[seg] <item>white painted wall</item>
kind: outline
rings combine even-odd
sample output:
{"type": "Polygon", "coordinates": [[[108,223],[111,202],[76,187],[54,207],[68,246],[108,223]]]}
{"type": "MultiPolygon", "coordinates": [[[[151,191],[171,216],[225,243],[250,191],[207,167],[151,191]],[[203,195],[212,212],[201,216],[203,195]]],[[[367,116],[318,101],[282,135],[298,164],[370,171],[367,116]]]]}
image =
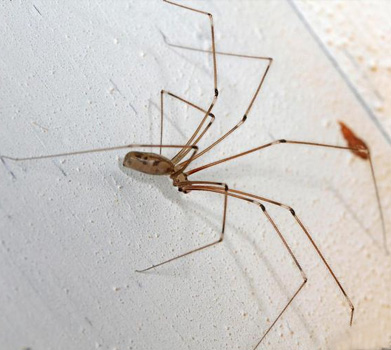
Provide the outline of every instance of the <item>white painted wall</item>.
{"type": "MultiPolygon", "coordinates": [[[[233,199],[230,202],[225,243],[147,274],[135,274],[134,269],[148,266],[217,238],[221,217],[221,197],[199,193],[182,195],[164,178],[153,178],[125,170],[120,166],[124,151],[19,163],[6,160],[0,167],[1,202],[0,275],[0,349],[251,349],[300,283],[300,277],[273,230],[256,207],[233,199]]],[[[207,19],[157,1],[13,1],[0,4],[0,77],[0,154],[14,156],[40,155],[132,143],[157,143],[159,138],[159,92],[163,87],[207,108],[212,88],[210,57],[170,48],[164,43],[161,32],[172,42],[207,48],[210,43],[207,19]]],[[[391,258],[384,253],[380,222],[368,165],[348,152],[281,146],[197,174],[194,179],[226,181],[230,186],[290,204],[308,227],[357,307],[354,326],[349,329],[349,307],[312,248],[287,211],[267,206],[309,276],[309,282],[263,344],[262,349],[370,349],[388,345],[391,334],[391,258]]],[[[185,2],[214,14],[218,50],[270,56],[275,60],[263,90],[244,126],[196,164],[202,164],[280,138],[344,144],[336,121],[343,120],[371,145],[388,231],[391,225],[390,146],[290,6],[284,2],[227,1],[185,2]]],[[[219,57],[220,99],[215,109],[216,123],[200,146],[206,146],[240,120],[265,63],[219,57]]],[[[172,143],[182,143],[195,127],[198,115],[168,102],[165,141],[172,143]]],[[[384,56],[380,50],[376,59],[383,63],[384,56]]],[[[378,81],[390,80],[389,71],[378,81]]]]}

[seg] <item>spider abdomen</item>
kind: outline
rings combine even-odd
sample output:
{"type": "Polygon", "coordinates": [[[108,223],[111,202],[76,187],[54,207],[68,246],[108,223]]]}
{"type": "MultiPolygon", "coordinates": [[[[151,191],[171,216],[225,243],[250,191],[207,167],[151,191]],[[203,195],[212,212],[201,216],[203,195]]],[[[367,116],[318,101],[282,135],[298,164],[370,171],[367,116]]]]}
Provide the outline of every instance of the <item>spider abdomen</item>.
{"type": "Polygon", "coordinates": [[[126,154],[123,163],[124,167],[130,168],[137,171],[152,175],[169,175],[173,173],[175,167],[171,160],[161,155],[153,153],[141,152],[130,152],[126,154]]]}

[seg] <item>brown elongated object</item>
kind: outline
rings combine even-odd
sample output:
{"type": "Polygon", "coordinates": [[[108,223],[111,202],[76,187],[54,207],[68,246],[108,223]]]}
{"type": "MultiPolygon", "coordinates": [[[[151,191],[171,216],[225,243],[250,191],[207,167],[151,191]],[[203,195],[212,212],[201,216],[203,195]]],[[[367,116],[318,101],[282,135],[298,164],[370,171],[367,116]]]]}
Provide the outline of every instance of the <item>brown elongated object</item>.
{"type": "Polygon", "coordinates": [[[355,155],[365,160],[369,158],[368,153],[362,152],[356,149],[363,149],[367,151],[368,147],[364,141],[356,136],[352,130],[344,123],[340,121],[339,122],[341,128],[341,132],[343,135],[349,146],[349,147],[356,148],[351,151],[355,154],[355,155]]]}

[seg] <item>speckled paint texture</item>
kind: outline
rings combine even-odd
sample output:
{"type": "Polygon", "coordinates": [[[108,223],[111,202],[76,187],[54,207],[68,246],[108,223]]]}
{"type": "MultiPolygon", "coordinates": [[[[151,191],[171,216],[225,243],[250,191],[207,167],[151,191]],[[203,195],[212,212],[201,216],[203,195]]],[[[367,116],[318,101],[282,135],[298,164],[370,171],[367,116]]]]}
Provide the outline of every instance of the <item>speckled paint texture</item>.
{"type": "MultiPolygon", "coordinates": [[[[300,275],[275,232],[257,207],[235,199],[229,199],[226,233],[224,243],[144,274],[133,272],[215,240],[221,227],[222,197],[214,194],[178,192],[167,178],[136,173],[121,166],[126,150],[19,163],[6,160],[0,164],[0,349],[133,349],[158,350],[179,349],[252,349],[301,282],[300,275]]],[[[208,19],[157,1],[12,1],[0,3],[0,154],[23,157],[135,143],[158,143],[160,135],[160,89],[167,89],[207,109],[213,94],[212,63],[209,55],[171,48],[163,41],[207,49],[211,46],[208,19]]],[[[280,138],[345,145],[338,121],[343,121],[371,148],[388,234],[391,226],[390,105],[390,61],[388,51],[390,3],[381,1],[372,6],[369,2],[201,1],[185,1],[189,5],[214,14],[217,50],[273,57],[274,62],[246,123],[216,148],[195,162],[198,166],[280,138]]],[[[307,239],[287,210],[268,205],[267,209],[282,231],[308,276],[308,283],[258,349],[343,350],[371,350],[391,346],[391,256],[386,255],[369,165],[351,152],[291,145],[279,145],[195,174],[193,179],[226,182],[230,187],[270,198],[293,207],[319,245],[356,307],[354,326],[349,327],[349,306],[307,239]]],[[[207,146],[240,121],[267,62],[218,56],[220,98],[214,110],[217,119],[199,147],[207,146]]],[[[201,117],[200,113],[167,99],[164,141],[173,144],[183,143],[191,134],[201,117]]],[[[172,150],[162,152],[170,158],[172,150]]]]}

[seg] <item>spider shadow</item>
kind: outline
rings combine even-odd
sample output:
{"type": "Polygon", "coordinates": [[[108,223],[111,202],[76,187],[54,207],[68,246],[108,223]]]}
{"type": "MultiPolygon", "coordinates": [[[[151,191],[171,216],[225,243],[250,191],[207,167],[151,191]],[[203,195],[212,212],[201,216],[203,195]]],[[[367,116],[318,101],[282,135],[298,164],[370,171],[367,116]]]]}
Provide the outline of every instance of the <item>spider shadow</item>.
{"type": "MultiPolygon", "coordinates": [[[[173,129],[182,139],[187,141],[189,137],[186,136],[185,133],[178,124],[177,122],[176,122],[171,118],[169,113],[165,112],[164,113],[164,122],[168,124],[169,126],[170,127],[166,129],[173,129]]],[[[160,106],[157,105],[154,101],[150,100],[149,102],[152,107],[154,107],[160,114],[160,106]]]]}
{"type": "Polygon", "coordinates": [[[330,184],[328,185],[329,189],[336,198],[344,207],[347,211],[351,217],[368,237],[376,247],[380,250],[384,251],[384,246],[382,247],[380,243],[374,238],[372,233],[370,231],[364,224],[356,213],[354,209],[352,209],[348,202],[347,202],[343,196],[340,191],[330,184]]]}

